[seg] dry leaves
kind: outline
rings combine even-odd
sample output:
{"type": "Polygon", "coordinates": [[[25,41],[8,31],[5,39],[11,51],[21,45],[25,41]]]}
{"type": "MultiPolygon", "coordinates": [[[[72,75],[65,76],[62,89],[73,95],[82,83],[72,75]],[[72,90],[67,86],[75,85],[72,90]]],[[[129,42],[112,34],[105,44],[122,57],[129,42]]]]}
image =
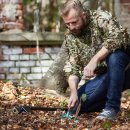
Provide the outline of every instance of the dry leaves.
{"type": "Polygon", "coordinates": [[[95,117],[96,117],[98,113],[95,113],[83,114],[77,117],[79,121],[72,120],[62,119],[60,117],[63,112],[59,110],[53,112],[51,111],[32,111],[31,113],[27,113],[15,114],[12,112],[12,108],[17,105],[27,105],[49,107],[57,107],[66,106],[66,100],[69,99],[55,94],[49,94],[44,90],[39,88],[21,87],[15,87],[12,82],[3,83],[1,80],[0,85],[0,130],[130,130],[130,93],[126,91],[123,95],[121,106],[122,106],[121,112],[119,114],[118,118],[114,122],[106,121],[95,121],[95,117]]]}

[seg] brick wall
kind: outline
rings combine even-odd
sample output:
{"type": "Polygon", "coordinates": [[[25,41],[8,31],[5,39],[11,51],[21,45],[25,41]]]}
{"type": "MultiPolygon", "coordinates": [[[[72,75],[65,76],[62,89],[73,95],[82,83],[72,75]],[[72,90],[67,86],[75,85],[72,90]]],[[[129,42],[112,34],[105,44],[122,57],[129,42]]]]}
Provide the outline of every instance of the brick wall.
{"type": "Polygon", "coordinates": [[[130,21],[130,0],[120,0],[120,11],[118,11],[119,15],[118,18],[121,24],[128,29],[129,33],[130,31],[130,23],[129,25],[130,21]]]}
{"type": "Polygon", "coordinates": [[[22,46],[0,45],[0,79],[3,80],[11,80],[16,81],[20,80],[24,77],[32,83],[42,78],[42,76],[46,73],[56,56],[60,49],[60,46],[54,46],[50,47],[40,46],[39,50],[40,58],[40,62],[39,62],[36,49],[36,46],[33,45],[29,46],[28,45],[22,46]]]}
{"type": "Polygon", "coordinates": [[[22,30],[24,29],[24,25],[23,12],[23,0],[0,0],[0,31],[10,30],[13,29],[17,29],[15,28],[22,30]]]}

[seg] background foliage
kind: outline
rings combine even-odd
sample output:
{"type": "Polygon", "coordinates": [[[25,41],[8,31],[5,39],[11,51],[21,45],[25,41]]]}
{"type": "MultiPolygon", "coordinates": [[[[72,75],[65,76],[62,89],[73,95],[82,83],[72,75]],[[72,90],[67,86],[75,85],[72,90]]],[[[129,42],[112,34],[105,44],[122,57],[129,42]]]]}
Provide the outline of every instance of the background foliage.
{"type": "MultiPolygon", "coordinates": [[[[60,5],[64,0],[33,0],[23,0],[24,8],[24,15],[26,30],[34,31],[33,30],[34,13],[34,10],[38,8],[40,11],[39,18],[40,16],[40,31],[50,31],[54,32],[58,31],[55,29],[58,28],[60,32],[61,31],[65,31],[65,27],[61,18],[59,17],[58,12],[58,8],[60,5]],[[44,3],[44,7],[43,5],[44,3]]],[[[81,0],[82,4],[83,2],[84,6],[86,6],[91,9],[97,9],[98,7],[98,2],[99,4],[100,0],[81,0]]],[[[109,10],[109,0],[102,0],[103,4],[103,8],[106,8],[104,9],[109,10]]]]}

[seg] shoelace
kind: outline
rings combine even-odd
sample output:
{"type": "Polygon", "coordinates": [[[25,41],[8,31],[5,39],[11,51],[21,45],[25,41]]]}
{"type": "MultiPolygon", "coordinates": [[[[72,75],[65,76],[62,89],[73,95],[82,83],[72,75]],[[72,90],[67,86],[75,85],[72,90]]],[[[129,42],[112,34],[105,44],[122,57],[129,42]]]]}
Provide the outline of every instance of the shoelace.
{"type": "Polygon", "coordinates": [[[111,111],[103,111],[102,115],[110,115],[111,113],[111,111]]]}
{"type": "Polygon", "coordinates": [[[111,116],[109,117],[114,116],[114,112],[113,114],[112,111],[106,110],[102,110],[104,111],[100,114],[103,116],[111,116]]]}

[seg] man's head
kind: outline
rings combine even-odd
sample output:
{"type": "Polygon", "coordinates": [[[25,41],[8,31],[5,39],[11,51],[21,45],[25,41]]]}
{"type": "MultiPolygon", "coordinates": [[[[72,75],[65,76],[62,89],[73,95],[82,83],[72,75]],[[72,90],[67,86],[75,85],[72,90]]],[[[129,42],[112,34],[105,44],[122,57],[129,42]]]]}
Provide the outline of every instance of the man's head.
{"type": "Polygon", "coordinates": [[[76,35],[80,35],[80,34],[84,28],[86,24],[86,19],[87,15],[85,11],[84,10],[83,6],[79,0],[68,0],[61,6],[60,11],[61,17],[62,17],[65,23],[67,28],[69,29],[71,33],[76,35]]]}

